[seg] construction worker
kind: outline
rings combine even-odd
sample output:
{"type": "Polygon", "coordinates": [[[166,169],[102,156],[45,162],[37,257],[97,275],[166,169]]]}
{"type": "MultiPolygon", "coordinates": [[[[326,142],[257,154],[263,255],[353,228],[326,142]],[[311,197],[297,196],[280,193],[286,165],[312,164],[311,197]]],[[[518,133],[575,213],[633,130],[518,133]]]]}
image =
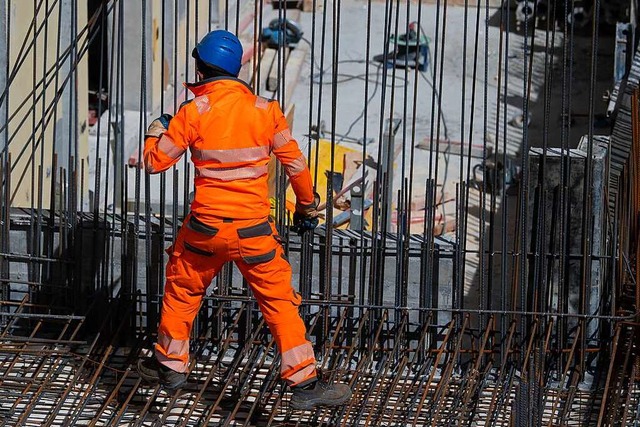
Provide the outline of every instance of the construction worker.
{"type": "Polygon", "coordinates": [[[301,233],[317,227],[319,196],[313,192],[311,176],[305,160],[277,102],[253,94],[251,88],[238,78],[243,53],[241,43],[235,35],[221,29],[206,34],[191,53],[196,61],[197,82],[185,85],[196,97],[183,104],[174,117],[164,114],[150,124],[145,136],[144,161],[147,173],[161,173],[174,165],[189,148],[195,168],[195,191],[190,214],[186,217],[173,245],[166,250],[170,256],[166,269],[166,279],[155,356],[138,362],[138,372],[143,379],[152,383],[161,383],[166,389],[175,389],[186,383],[189,366],[189,342],[192,325],[208,286],[227,261],[234,261],[251,288],[281,356],[280,376],[293,390],[290,406],[296,409],[310,409],[316,406],[342,405],[351,397],[351,390],[347,384],[331,384],[318,379],[312,345],[306,338],[306,328],[298,312],[302,297],[290,286],[292,273],[270,215],[266,169],[272,152],[283,165],[297,198],[294,222],[301,233]]]}

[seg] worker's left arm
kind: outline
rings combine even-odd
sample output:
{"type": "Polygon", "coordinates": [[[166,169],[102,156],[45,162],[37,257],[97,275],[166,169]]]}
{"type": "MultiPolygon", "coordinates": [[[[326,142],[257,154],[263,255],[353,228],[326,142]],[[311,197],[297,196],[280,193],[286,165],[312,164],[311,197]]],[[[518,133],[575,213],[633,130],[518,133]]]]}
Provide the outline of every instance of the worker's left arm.
{"type": "Polygon", "coordinates": [[[187,117],[187,109],[183,106],[178,112],[175,117],[165,114],[151,122],[145,135],[144,160],[146,171],[151,174],[155,174],[165,171],[178,162],[181,157],[189,146],[190,134],[191,126],[187,117]]]}
{"type": "Polygon", "coordinates": [[[313,187],[311,175],[305,158],[300,150],[296,140],[293,138],[285,118],[276,102],[274,102],[272,107],[275,115],[275,133],[273,139],[273,146],[272,151],[276,157],[282,164],[289,179],[293,190],[296,196],[296,211],[303,215],[315,217],[317,213],[316,209],[320,202],[319,195],[313,191],[313,187]]]}

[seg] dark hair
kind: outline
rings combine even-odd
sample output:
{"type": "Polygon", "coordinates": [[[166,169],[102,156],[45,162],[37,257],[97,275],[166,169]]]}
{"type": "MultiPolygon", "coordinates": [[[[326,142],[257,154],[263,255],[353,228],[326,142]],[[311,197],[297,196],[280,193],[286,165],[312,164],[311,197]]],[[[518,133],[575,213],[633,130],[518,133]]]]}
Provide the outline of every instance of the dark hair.
{"type": "Polygon", "coordinates": [[[196,60],[196,66],[197,70],[202,74],[204,79],[215,78],[213,77],[229,76],[233,77],[233,75],[217,67],[209,65],[200,59],[199,55],[197,55],[197,51],[194,51],[194,56],[196,60]]]}

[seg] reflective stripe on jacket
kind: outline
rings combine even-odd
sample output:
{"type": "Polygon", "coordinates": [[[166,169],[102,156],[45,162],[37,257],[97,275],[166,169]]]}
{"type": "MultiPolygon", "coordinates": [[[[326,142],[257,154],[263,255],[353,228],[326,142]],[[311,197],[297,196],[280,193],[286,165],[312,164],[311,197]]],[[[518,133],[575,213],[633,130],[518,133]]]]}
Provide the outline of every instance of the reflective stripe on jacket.
{"type": "Polygon", "coordinates": [[[278,103],[253,94],[250,88],[242,81],[231,77],[219,77],[186,86],[196,97],[182,106],[171,121],[168,129],[160,138],[148,137],[145,142],[144,159],[146,170],[150,173],[163,172],[178,162],[188,148],[191,152],[191,159],[195,167],[195,196],[190,209],[197,215],[244,219],[267,217],[270,211],[267,182],[268,164],[272,152],[283,165],[299,203],[311,204],[314,200],[311,176],[304,157],[290,131],[283,113],[278,103]]]}

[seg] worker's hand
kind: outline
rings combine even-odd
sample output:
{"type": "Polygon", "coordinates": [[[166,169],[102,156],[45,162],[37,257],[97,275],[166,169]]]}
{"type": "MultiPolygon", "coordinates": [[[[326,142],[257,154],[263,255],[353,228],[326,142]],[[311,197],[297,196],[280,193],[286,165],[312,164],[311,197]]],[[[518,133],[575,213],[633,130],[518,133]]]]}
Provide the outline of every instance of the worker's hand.
{"type": "Polygon", "coordinates": [[[165,113],[159,117],[152,121],[148,127],[145,137],[156,137],[158,138],[164,134],[168,129],[169,123],[173,117],[169,114],[165,113]]]}
{"type": "Polygon", "coordinates": [[[295,212],[303,216],[307,217],[316,218],[318,215],[318,211],[317,209],[320,203],[320,197],[318,193],[314,191],[314,200],[311,204],[305,205],[296,202],[296,208],[295,212]]]}
{"type": "Polygon", "coordinates": [[[311,204],[307,205],[296,203],[296,210],[293,217],[293,223],[292,230],[298,234],[301,235],[308,231],[311,231],[317,227],[318,223],[318,215],[319,213],[317,209],[320,203],[320,197],[318,193],[314,192],[314,200],[311,204]]]}
{"type": "Polygon", "coordinates": [[[314,230],[318,225],[319,221],[317,215],[314,217],[306,216],[296,211],[293,216],[293,225],[290,229],[295,232],[299,235],[303,235],[308,231],[314,230]]]}

